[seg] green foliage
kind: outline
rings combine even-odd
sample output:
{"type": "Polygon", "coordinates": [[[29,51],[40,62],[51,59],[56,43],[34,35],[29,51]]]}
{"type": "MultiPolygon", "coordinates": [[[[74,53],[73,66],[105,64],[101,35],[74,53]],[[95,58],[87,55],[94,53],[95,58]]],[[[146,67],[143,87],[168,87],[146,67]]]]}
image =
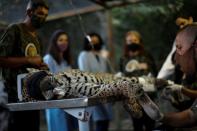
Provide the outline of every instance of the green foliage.
{"type": "Polygon", "coordinates": [[[140,32],[142,36],[145,47],[154,57],[159,68],[165,59],[171,48],[178,28],[175,24],[176,17],[178,16],[189,11],[191,12],[196,10],[195,7],[197,6],[193,6],[193,8],[187,8],[187,10],[184,10],[187,6],[192,4],[194,4],[187,1],[187,5],[184,0],[176,0],[172,1],[161,0],[158,2],[150,2],[131,5],[129,5],[123,8],[122,7],[118,8],[115,8],[111,11],[113,19],[114,39],[116,50],[117,56],[120,57],[122,53],[122,48],[124,41],[125,33],[129,31],[130,30],[136,30],[140,32]]]}

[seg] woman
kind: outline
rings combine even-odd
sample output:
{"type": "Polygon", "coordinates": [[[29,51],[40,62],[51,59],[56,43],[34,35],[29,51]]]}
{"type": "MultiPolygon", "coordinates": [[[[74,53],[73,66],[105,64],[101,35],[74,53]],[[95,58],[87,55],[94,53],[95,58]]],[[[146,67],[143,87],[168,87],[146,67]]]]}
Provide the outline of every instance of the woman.
{"type": "MultiPolygon", "coordinates": [[[[102,73],[106,72],[110,72],[110,67],[108,61],[103,57],[102,57],[100,52],[102,48],[103,44],[103,42],[101,38],[98,34],[94,33],[90,33],[89,35],[91,40],[90,42],[86,37],[84,40],[84,51],[81,52],[79,56],[78,61],[79,69],[83,71],[87,71],[95,73],[102,72],[102,73]]],[[[107,131],[109,126],[109,123],[112,118],[112,108],[110,104],[107,104],[103,105],[95,106],[94,108],[92,118],[94,119],[92,120],[96,122],[96,131],[107,131]]]]}
{"type": "Polygon", "coordinates": [[[141,35],[136,31],[130,31],[128,32],[127,32],[125,37],[124,52],[123,56],[120,61],[120,71],[126,76],[139,76],[146,75],[155,76],[157,72],[156,70],[156,66],[153,59],[151,55],[144,50],[144,44],[143,46],[141,35]]]}
{"type": "MultiPolygon", "coordinates": [[[[124,54],[120,61],[120,69],[121,73],[127,77],[137,76],[141,76],[145,75],[150,76],[155,76],[156,74],[156,66],[153,59],[144,49],[144,45],[143,45],[141,36],[139,32],[135,31],[130,31],[126,33],[125,39],[124,50],[124,54]]],[[[139,119],[134,117],[132,117],[134,129],[136,131],[141,131],[143,130],[143,126],[145,126],[145,130],[152,130],[152,129],[154,126],[154,122],[145,115],[143,117],[139,119]]],[[[151,93],[150,95],[155,95],[151,93]]]]}
{"type": "MultiPolygon", "coordinates": [[[[68,36],[63,30],[59,29],[54,32],[51,38],[47,53],[44,58],[44,62],[48,65],[50,72],[55,73],[56,75],[56,73],[70,69],[71,69],[71,65],[70,48],[68,37],[68,36]]],[[[63,111],[65,110],[59,109],[46,109],[46,114],[48,129],[50,131],[68,131],[72,130],[69,127],[68,120],[72,119],[68,117],[72,117],[70,116],[63,111]]]]}

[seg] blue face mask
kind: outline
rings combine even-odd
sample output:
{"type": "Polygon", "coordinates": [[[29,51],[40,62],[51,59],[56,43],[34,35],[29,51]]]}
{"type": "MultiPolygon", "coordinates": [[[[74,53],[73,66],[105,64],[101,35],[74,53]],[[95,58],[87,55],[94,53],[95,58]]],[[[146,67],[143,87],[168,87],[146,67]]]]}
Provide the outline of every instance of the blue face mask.
{"type": "Polygon", "coordinates": [[[42,18],[34,14],[31,16],[31,22],[33,27],[37,29],[41,27],[42,27],[45,22],[45,18],[42,18]]]}

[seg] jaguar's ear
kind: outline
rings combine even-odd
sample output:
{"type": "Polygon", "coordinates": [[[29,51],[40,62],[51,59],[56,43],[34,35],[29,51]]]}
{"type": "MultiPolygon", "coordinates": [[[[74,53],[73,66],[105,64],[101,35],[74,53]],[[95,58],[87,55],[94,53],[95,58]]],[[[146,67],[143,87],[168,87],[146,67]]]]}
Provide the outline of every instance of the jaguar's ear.
{"type": "Polygon", "coordinates": [[[48,74],[51,75],[53,75],[53,73],[47,70],[41,70],[33,68],[26,68],[29,73],[34,73],[44,71],[48,74]]]}
{"type": "Polygon", "coordinates": [[[27,71],[30,73],[41,71],[39,69],[31,68],[27,68],[27,71]]]}

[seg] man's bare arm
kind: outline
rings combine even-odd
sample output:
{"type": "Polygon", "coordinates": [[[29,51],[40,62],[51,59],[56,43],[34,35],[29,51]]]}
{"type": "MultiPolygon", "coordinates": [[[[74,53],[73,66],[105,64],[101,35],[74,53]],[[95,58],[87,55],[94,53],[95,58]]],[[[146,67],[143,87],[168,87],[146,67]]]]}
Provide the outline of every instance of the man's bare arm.
{"type": "Polygon", "coordinates": [[[196,90],[192,90],[187,88],[183,88],[181,89],[182,93],[191,98],[197,98],[197,91],[196,90]]]}
{"type": "Polygon", "coordinates": [[[163,119],[162,122],[173,127],[185,127],[193,125],[196,121],[195,115],[194,114],[192,110],[191,109],[187,109],[187,110],[181,112],[175,113],[169,113],[165,114],[163,119]]]}
{"type": "Polygon", "coordinates": [[[0,67],[13,68],[20,68],[22,66],[29,66],[40,68],[38,67],[44,66],[44,64],[42,58],[40,56],[36,56],[34,57],[0,57],[0,67]]]}

